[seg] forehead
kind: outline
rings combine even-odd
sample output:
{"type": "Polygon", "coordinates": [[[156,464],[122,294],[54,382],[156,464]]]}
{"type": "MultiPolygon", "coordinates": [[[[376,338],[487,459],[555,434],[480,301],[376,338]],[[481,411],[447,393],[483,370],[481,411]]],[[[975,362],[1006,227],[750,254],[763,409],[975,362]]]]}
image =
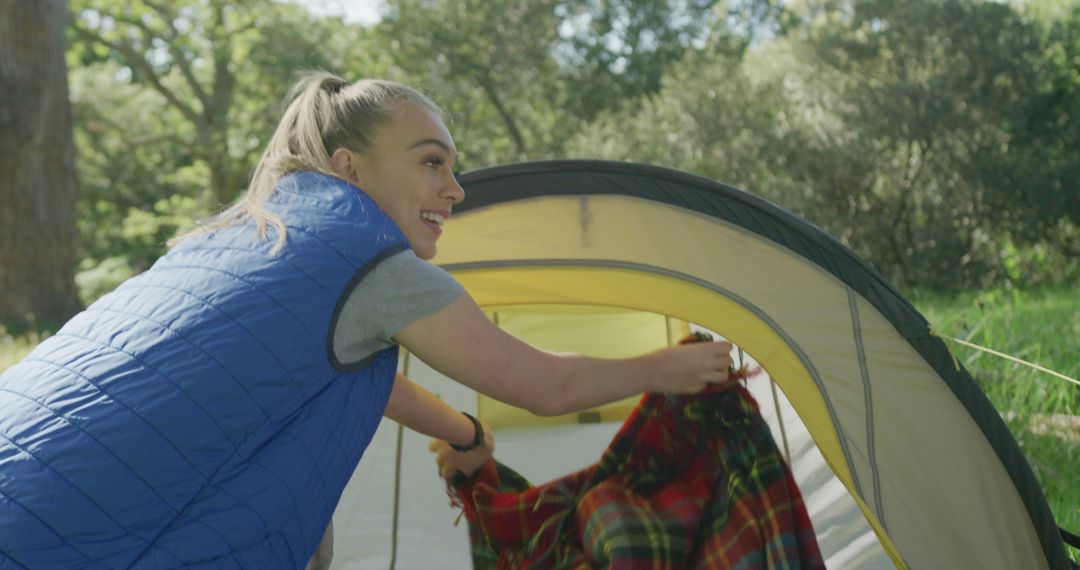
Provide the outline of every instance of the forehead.
{"type": "Polygon", "coordinates": [[[402,108],[378,133],[375,145],[383,150],[394,150],[398,151],[407,150],[420,141],[429,140],[440,141],[453,151],[456,150],[451,136],[441,117],[434,111],[424,106],[414,103],[406,103],[402,108]]]}

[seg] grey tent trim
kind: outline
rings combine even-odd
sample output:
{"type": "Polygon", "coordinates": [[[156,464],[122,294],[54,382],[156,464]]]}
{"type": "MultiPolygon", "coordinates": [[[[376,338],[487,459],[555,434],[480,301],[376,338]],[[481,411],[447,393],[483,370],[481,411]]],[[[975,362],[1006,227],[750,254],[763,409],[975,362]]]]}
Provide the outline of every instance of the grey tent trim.
{"type": "Polygon", "coordinates": [[[881,492],[879,472],[877,464],[875,446],[873,404],[870,381],[862,337],[862,329],[855,294],[851,289],[847,288],[848,303],[852,319],[853,332],[860,371],[860,378],[863,388],[866,413],[867,451],[873,482],[873,492],[875,511],[884,529],[888,532],[888,522],[885,516],[881,492]]]}
{"type": "Polygon", "coordinates": [[[964,368],[954,361],[944,342],[931,334],[930,326],[905,297],[867,262],[826,232],[782,208],[750,193],[706,178],[667,168],[633,163],[585,160],[561,160],[518,163],[470,171],[459,176],[459,181],[466,190],[467,200],[455,209],[461,212],[496,204],[542,196],[622,195],[650,200],[686,209],[731,223],[786,248],[830,273],[876,308],[939,375],[976,422],[1000,459],[1028,512],[1050,567],[1068,569],[1071,565],[1065,552],[1062,537],[1032,470],[1001,417],[964,368]]]}

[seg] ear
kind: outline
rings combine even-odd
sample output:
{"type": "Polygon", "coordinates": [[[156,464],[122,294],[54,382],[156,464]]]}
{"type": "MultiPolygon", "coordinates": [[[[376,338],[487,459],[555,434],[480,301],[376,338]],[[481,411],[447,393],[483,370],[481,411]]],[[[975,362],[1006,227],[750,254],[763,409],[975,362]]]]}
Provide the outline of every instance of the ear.
{"type": "Polygon", "coordinates": [[[344,148],[337,148],[331,156],[331,163],[335,172],[342,178],[358,187],[362,187],[362,177],[360,171],[360,163],[359,156],[352,152],[344,148]]]}

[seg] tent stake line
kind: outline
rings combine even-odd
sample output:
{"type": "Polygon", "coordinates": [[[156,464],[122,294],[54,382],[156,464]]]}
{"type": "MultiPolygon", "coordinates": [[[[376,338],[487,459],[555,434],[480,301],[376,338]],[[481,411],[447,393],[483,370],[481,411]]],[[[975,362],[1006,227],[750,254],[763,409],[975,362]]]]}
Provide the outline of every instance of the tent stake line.
{"type": "Polygon", "coordinates": [[[956,342],[962,345],[982,351],[1032,368],[1080,386],[1080,380],[1075,379],[1050,369],[1044,367],[1001,352],[956,338],[948,337],[952,341],[956,342]]]}

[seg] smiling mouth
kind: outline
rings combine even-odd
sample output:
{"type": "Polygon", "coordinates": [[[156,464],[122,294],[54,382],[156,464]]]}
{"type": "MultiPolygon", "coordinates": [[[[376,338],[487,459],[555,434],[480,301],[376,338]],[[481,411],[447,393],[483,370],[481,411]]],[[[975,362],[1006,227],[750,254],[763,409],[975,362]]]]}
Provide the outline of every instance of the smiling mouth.
{"type": "Polygon", "coordinates": [[[436,238],[441,235],[442,231],[441,225],[445,222],[447,217],[445,215],[433,212],[425,211],[421,213],[421,219],[435,234],[436,238]]]}
{"type": "Polygon", "coordinates": [[[431,222],[440,227],[445,223],[446,216],[433,212],[423,211],[425,212],[421,212],[421,218],[427,221],[431,222]]]}

